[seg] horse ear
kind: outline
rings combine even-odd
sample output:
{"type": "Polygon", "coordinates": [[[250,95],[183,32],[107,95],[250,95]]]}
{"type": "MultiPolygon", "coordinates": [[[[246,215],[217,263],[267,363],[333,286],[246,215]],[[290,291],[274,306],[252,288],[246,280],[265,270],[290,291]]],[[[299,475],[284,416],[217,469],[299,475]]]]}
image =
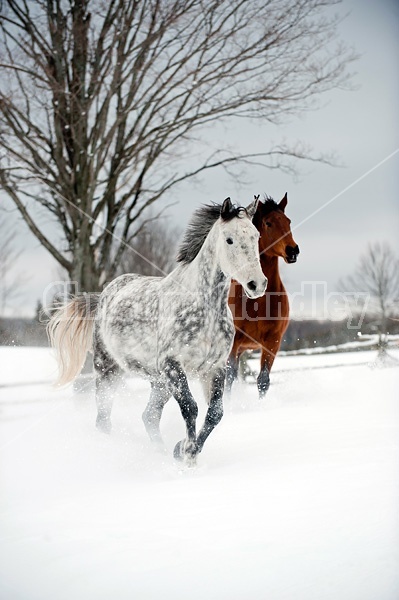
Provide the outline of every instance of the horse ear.
{"type": "Polygon", "coordinates": [[[247,214],[250,219],[254,219],[253,218],[256,212],[259,202],[259,195],[255,196],[254,194],[254,201],[247,206],[246,209],[247,214]]]}
{"type": "Polygon", "coordinates": [[[232,212],[233,208],[233,206],[230,197],[227,197],[224,201],[221,210],[221,215],[222,219],[224,219],[232,212]]]}
{"type": "Polygon", "coordinates": [[[283,211],[283,213],[286,207],[288,202],[287,194],[286,192],[284,196],[278,205],[279,209],[283,211]]]}

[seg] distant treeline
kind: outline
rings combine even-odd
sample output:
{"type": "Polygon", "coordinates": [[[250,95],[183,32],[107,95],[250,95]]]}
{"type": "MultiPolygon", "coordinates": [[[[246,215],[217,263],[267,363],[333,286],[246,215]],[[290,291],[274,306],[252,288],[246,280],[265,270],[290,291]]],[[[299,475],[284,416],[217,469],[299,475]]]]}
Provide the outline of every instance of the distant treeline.
{"type": "MultiPolygon", "coordinates": [[[[282,342],[281,350],[285,351],[336,345],[359,340],[359,333],[366,334],[376,333],[376,326],[372,318],[365,318],[361,327],[354,329],[348,328],[347,321],[295,320],[291,321],[282,342]]],[[[32,319],[16,318],[0,318],[0,345],[13,346],[47,346],[48,344],[44,323],[39,322],[37,318],[32,319]]],[[[399,334],[399,321],[391,320],[389,324],[389,334],[399,334]]]]}
{"type": "MultiPolygon", "coordinates": [[[[281,346],[281,350],[287,351],[304,349],[309,348],[334,346],[356,341],[361,341],[361,335],[368,335],[378,333],[379,325],[376,319],[369,314],[364,319],[361,325],[357,327],[348,327],[348,323],[347,319],[337,321],[323,320],[291,320],[283,339],[281,346]]],[[[388,319],[386,334],[399,334],[399,320],[392,320],[388,319]]]]}
{"type": "Polygon", "coordinates": [[[0,318],[0,345],[11,346],[47,346],[48,342],[46,332],[46,326],[44,323],[40,323],[37,319],[17,318],[0,318]]]}

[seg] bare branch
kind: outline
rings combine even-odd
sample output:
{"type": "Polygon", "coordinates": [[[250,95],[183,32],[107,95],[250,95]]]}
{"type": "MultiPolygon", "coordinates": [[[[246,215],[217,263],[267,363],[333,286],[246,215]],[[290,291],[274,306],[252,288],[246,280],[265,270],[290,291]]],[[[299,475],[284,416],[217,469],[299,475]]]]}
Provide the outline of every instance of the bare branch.
{"type": "Polygon", "coordinates": [[[0,36],[1,40],[0,143],[3,187],[40,241],[86,290],[94,290],[110,277],[121,254],[115,234],[125,242],[131,238],[146,210],[175,185],[210,169],[257,162],[268,168],[293,169],[293,160],[330,160],[326,157],[316,157],[304,148],[268,147],[264,153],[227,152],[221,140],[220,147],[201,155],[193,169],[183,159],[188,147],[192,148],[206,127],[218,122],[243,118],[260,119],[271,124],[312,108],[319,95],[333,88],[348,86],[348,67],[355,57],[351,50],[336,42],[340,17],[330,16],[330,9],[340,3],[336,0],[186,0],[126,2],[121,0],[36,0],[4,0],[1,6],[0,36]],[[54,247],[25,208],[24,194],[47,210],[61,225],[65,243],[63,252],[54,247]]]}

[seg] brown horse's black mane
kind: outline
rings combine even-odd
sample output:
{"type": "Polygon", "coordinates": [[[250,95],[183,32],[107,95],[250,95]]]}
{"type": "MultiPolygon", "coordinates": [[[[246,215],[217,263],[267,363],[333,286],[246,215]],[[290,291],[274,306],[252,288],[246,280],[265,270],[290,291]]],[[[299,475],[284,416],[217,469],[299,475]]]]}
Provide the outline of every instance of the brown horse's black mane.
{"type": "Polygon", "coordinates": [[[221,217],[223,221],[229,221],[236,217],[239,217],[247,213],[245,208],[232,205],[228,211],[222,212],[222,205],[216,204],[204,205],[195,211],[191,220],[185,232],[184,237],[179,249],[177,259],[178,262],[189,263],[193,261],[198,254],[204,243],[206,238],[215,222],[221,217]]]}
{"type": "Polygon", "coordinates": [[[281,211],[279,206],[272,197],[265,195],[263,199],[259,202],[258,207],[253,219],[253,223],[258,230],[261,231],[261,227],[262,219],[272,212],[277,211],[281,211]]]}
{"type": "Polygon", "coordinates": [[[260,204],[261,208],[261,211],[263,215],[269,214],[269,213],[274,211],[281,210],[279,206],[272,197],[265,195],[263,201],[262,200],[260,204]]]}

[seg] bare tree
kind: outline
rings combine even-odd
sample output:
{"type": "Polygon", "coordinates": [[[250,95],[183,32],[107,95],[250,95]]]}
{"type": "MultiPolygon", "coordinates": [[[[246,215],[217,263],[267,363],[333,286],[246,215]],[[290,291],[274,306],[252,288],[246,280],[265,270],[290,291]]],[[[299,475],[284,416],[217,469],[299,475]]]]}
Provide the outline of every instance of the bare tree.
{"type": "Polygon", "coordinates": [[[179,237],[179,232],[177,228],[169,226],[166,222],[160,219],[153,219],[151,220],[146,220],[142,227],[133,240],[130,247],[126,248],[122,256],[117,271],[119,274],[132,272],[150,276],[159,276],[169,273],[176,265],[177,244],[179,237]]]}
{"type": "Polygon", "coordinates": [[[340,281],[339,286],[341,290],[348,292],[367,292],[367,315],[371,317],[373,326],[377,329],[379,340],[378,344],[380,353],[384,353],[386,346],[386,336],[389,331],[389,323],[391,318],[397,318],[399,313],[399,261],[389,244],[385,242],[369,244],[367,250],[361,257],[353,274],[340,281]]]}
{"type": "Polygon", "coordinates": [[[11,302],[15,302],[21,292],[22,277],[14,273],[15,265],[21,253],[15,246],[16,231],[10,224],[6,217],[4,212],[0,210],[0,315],[4,315],[11,302]]]}
{"type": "Polygon", "coordinates": [[[1,0],[1,26],[0,67],[2,86],[0,93],[0,184],[19,210],[31,231],[83,290],[97,290],[115,271],[127,243],[134,237],[136,224],[146,209],[177,184],[212,167],[233,165],[240,161],[256,161],[273,168],[287,166],[286,157],[313,158],[304,147],[271,146],[260,154],[233,154],[222,147],[199,159],[194,167],[186,159],[188,147],[191,153],[198,148],[200,132],[217,121],[250,117],[276,124],[283,117],[308,109],[318,94],[348,83],[347,67],[354,54],[340,43],[336,44],[339,18],[329,13],[338,0],[91,0],[1,0]],[[57,226],[55,234],[42,225],[49,216],[57,226]]]}

